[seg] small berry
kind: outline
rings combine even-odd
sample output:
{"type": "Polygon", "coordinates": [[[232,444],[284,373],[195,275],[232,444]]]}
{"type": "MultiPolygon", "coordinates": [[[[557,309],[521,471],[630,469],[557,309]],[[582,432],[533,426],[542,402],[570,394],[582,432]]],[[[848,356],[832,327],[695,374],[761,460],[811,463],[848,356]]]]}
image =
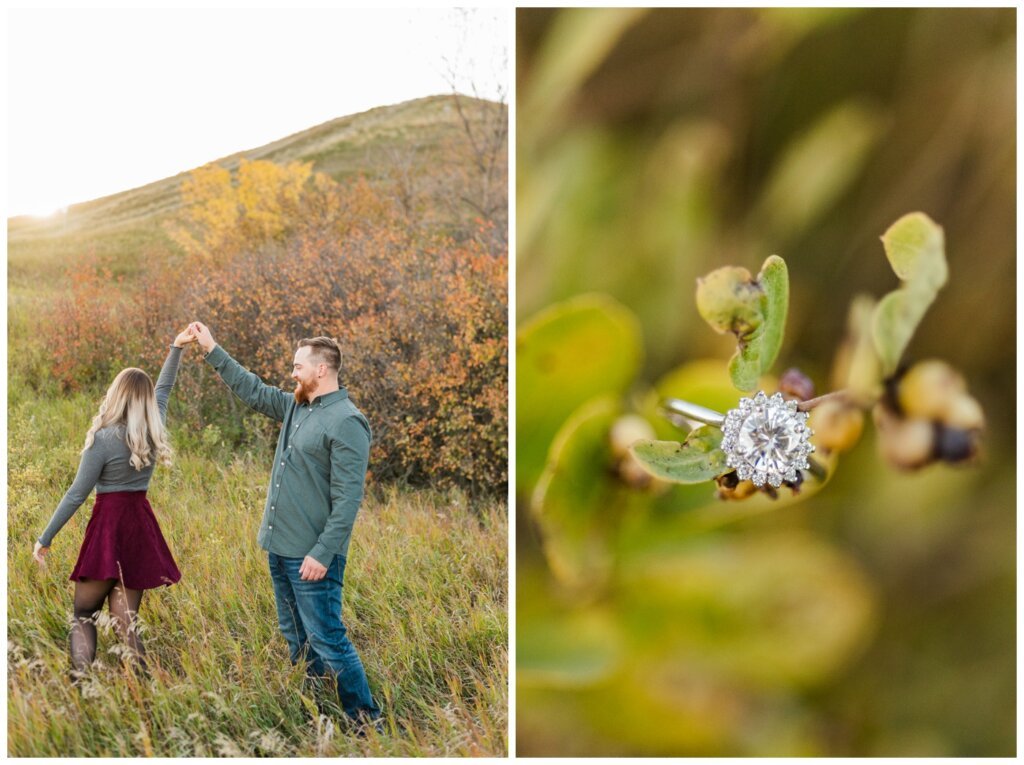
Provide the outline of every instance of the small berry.
{"type": "Polygon", "coordinates": [[[778,389],[787,399],[796,399],[802,401],[806,401],[814,398],[815,390],[813,381],[796,368],[790,368],[783,373],[779,380],[778,389]]]}
{"type": "Polygon", "coordinates": [[[970,459],[976,455],[978,447],[978,432],[936,425],[935,442],[935,456],[939,459],[952,463],[959,463],[970,459]]]}
{"type": "Polygon", "coordinates": [[[629,447],[639,439],[654,439],[656,435],[653,427],[646,419],[634,414],[628,414],[618,418],[613,425],[609,433],[609,439],[613,459],[620,460],[629,455],[629,447]]]}
{"type": "Polygon", "coordinates": [[[896,467],[907,470],[922,467],[933,459],[935,444],[935,430],[931,422],[923,419],[901,419],[880,403],[874,407],[874,420],[879,433],[878,445],[884,459],[896,467]]]}
{"type": "Polygon", "coordinates": [[[918,418],[939,421],[943,421],[957,398],[966,392],[966,384],[962,376],[953,368],[944,362],[935,359],[914,364],[898,382],[898,402],[901,412],[909,418],[918,418]]]}
{"type": "Polygon", "coordinates": [[[819,405],[812,410],[809,424],[814,432],[814,442],[819,446],[829,451],[844,452],[852,448],[858,441],[863,431],[864,417],[860,409],[842,401],[830,400],[819,405]]]}
{"type": "Polygon", "coordinates": [[[979,403],[967,393],[962,393],[954,398],[947,410],[941,424],[963,430],[981,430],[985,424],[984,413],[979,403]]]}

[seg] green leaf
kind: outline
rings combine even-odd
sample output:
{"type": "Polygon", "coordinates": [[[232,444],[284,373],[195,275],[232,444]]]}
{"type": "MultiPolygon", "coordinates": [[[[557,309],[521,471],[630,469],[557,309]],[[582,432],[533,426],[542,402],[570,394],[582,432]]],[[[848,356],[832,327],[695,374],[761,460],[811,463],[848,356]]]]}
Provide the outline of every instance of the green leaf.
{"type": "Polygon", "coordinates": [[[903,282],[900,288],[888,294],[879,303],[874,314],[873,339],[880,361],[883,376],[891,375],[896,369],[903,354],[923,316],[948,278],[948,270],[945,257],[943,229],[923,213],[915,212],[903,216],[890,227],[882,237],[886,255],[895,273],[903,282]]]}
{"type": "Polygon", "coordinates": [[[552,444],[547,465],[536,487],[531,508],[541,532],[543,550],[551,570],[558,580],[569,588],[579,590],[598,586],[605,581],[611,570],[612,558],[610,551],[609,536],[616,516],[629,501],[640,502],[641,497],[628,491],[611,470],[612,462],[610,435],[611,427],[621,414],[622,406],[618,398],[605,396],[591,400],[574,413],[560,430],[552,444]]]}
{"type": "Polygon", "coordinates": [[[725,454],[720,449],[722,434],[721,429],[705,426],[692,430],[684,442],[640,440],[631,446],[630,450],[644,468],[653,475],[661,479],[677,483],[698,483],[710,480],[727,471],[725,454]]]}
{"type": "Polygon", "coordinates": [[[729,365],[729,370],[734,386],[741,391],[750,391],[755,388],[760,377],[771,368],[781,349],[788,309],[788,272],[784,259],[772,254],[764,263],[756,280],[751,279],[746,269],[731,267],[719,269],[698,281],[697,304],[701,316],[719,333],[732,332],[737,336],[738,348],[729,365]]]}
{"type": "MultiPolygon", "coordinates": [[[[756,386],[758,377],[768,372],[778,356],[782,346],[788,309],[789,292],[788,271],[785,261],[780,257],[773,255],[766,259],[758,276],[758,280],[766,296],[765,314],[760,334],[748,345],[756,347],[756,354],[760,365],[755,377],[744,390],[750,390],[756,386]]],[[[737,376],[733,373],[734,382],[737,376]]]]}
{"type": "Polygon", "coordinates": [[[544,467],[552,440],[567,418],[583,403],[599,395],[622,396],[638,372],[641,356],[640,326],[630,311],[609,297],[593,294],[581,296],[548,308],[523,326],[517,334],[517,415],[516,419],[517,455],[517,490],[530,494],[544,467]]]}

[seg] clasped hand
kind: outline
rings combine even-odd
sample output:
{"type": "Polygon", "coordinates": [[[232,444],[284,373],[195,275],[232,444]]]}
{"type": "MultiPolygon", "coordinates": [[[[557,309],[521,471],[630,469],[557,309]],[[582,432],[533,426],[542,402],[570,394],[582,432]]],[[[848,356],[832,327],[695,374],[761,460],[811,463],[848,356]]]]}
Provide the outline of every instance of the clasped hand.
{"type": "Polygon", "coordinates": [[[180,348],[197,341],[198,337],[194,329],[192,323],[179,333],[173,342],[173,345],[180,348]]]}
{"type": "Polygon", "coordinates": [[[214,341],[208,327],[200,322],[196,321],[190,323],[174,340],[175,347],[182,347],[193,342],[198,342],[205,352],[212,350],[215,345],[214,341]]]}

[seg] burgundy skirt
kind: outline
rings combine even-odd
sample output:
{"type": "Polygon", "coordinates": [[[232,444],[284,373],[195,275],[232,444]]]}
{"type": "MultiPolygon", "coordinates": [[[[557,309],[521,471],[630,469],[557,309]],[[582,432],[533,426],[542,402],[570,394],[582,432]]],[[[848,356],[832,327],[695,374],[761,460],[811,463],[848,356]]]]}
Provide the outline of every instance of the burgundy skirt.
{"type": "Polygon", "coordinates": [[[72,581],[104,579],[119,579],[127,589],[147,589],[173,584],[180,580],[181,575],[161,532],[145,491],[125,491],[97,494],[93,512],[88,524],[77,562],[70,577],[72,581]]]}

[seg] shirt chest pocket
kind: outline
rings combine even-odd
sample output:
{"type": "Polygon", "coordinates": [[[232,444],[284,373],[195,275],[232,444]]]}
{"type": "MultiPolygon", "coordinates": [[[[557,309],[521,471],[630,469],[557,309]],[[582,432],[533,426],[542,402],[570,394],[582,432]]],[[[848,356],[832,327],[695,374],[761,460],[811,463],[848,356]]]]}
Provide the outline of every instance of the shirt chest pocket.
{"type": "Polygon", "coordinates": [[[299,453],[291,455],[292,459],[296,459],[306,462],[311,462],[322,467],[330,466],[330,453],[328,439],[323,428],[316,423],[304,423],[296,430],[291,443],[290,451],[295,451],[299,453]]]}

